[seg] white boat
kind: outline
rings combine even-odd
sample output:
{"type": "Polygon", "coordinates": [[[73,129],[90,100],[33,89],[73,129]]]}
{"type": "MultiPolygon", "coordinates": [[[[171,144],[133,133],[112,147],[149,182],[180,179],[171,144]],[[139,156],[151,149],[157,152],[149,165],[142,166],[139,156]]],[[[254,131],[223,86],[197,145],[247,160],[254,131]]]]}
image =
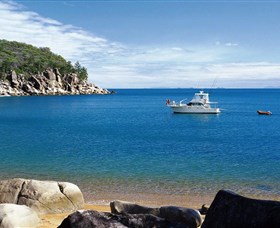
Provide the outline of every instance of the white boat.
{"type": "Polygon", "coordinates": [[[167,100],[167,106],[168,106],[172,109],[174,113],[178,113],[195,114],[217,114],[221,112],[219,108],[216,107],[217,102],[210,102],[209,99],[209,95],[208,93],[204,93],[204,91],[200,91],[199,93],[195,93],[194,97],[192,99],[189,103],[185,103],[183,102],[187,99],[181,100],[178,104],[174,101],[170,102],[170,100],[167,100]],[[212,103],[215,107],[211,107],[212,103]]]}

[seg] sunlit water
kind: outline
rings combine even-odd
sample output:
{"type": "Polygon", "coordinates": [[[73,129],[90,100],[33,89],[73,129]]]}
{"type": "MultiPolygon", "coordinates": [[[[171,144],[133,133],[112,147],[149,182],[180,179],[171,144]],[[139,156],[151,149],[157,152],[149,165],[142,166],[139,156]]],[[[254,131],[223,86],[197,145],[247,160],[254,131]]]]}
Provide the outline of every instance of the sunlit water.
{"type": "Polygon", "coordinates": [[[241,90],[217,89],[210,92],[210,100],[219,102],[222,113],[218,115],[187,115],[173,114],[165,104],[165,99],[178,100],[192,97],[197,90],[187,89],[149,89],[145,90],[116,90],[118,94],[102,96],[69,96],[13,97],[0,98],[0,179],[16,177],[57,180],[73,182],[81,188],[88,200],[92,201],[114,195],[169,195],[174,196],[193,194],[213,194],[221,188],[228,188],[243,194],[265,196],[280,196],[280,104],[280,90],[275,89],[241,90]],[[255,112],[259,109],[272,111],[272,116],[260,116],[255,112]]]}

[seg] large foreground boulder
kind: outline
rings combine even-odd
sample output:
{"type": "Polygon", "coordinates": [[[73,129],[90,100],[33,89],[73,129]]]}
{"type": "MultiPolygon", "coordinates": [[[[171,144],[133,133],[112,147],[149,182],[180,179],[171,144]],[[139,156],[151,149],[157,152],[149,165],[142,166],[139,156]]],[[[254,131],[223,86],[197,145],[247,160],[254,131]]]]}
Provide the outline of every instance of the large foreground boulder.
{"type": "Polygon", "coordinates": [[[158,208],[154,208],[142,206],[137,204],[130,203],[122,201],[114,201],[110,203],[111,211],[113,213],[139,214],[148,214],[156,216],[166,220],[172,223],[172,222],[176,224],[178,223],[183,224],[187,227],[190,227],[195,228],[200,226],[202,222],[202,219],[200,214],[199,211],[193,209],[181,207],[171,206],[167,206],[158,208]]]}
{"type": "Polygon", "coordinates": [[[47,213],[53,213],[72,212],[77,210],[83,208],[84,204],[84,199],[82,194],[79,188],[74,184],[65,182],[45,181],[18,179],[13,179],[0,181],[0,203],[10,203],[28,206],[37,212],[42,214],[47,213]]]}
{"type": "Polygon", "coordinates": [[[69,228],[86,227],[90,227],[95,228],[93,227],[104,228],[122,228],[126,227],[135,228],[171,228],[169,227],[178,228],[191,228],[183,224],[171,222],[153,215],[147,214],[115,214],[103,212],[99,212],[91,210],[86,211],[78,211],[70,215],[65,219],[64,219],[59,228],[69,228]]]}
{"type": "Polygon", "coordinates": [[[39,223],[39,219],[36,212],[35,212],[30,208],[24,205],[8,204],[0,204],[0,226],[1,228],[22,227],[37,227],[38,223],[39,223]]]}
{"type": "Polygon", "coordinates": [[[217,194],[208,211],[207,212],[202,228],[247,228],[280,228],[280,202],[276,201],[260,200],[247,198],[234,193],[230,191],[220,190],[217,194]]]}

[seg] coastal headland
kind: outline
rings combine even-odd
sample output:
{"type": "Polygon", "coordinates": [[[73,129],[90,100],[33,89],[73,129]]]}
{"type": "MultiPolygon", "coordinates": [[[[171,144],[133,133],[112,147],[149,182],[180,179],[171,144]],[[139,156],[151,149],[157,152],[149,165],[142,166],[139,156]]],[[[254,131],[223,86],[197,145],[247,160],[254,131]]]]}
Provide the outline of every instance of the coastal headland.
{"type": "Polygon", "coordinates": [[[48,69],[45,71],[34,75],[30,75],[27,79],[22,75],[17,75],[15,71],[13,71],[7,76],[5,80],[0,81],[0,96],[26,96],[33,95],[37,96],[42,95],[74,95],[97,94],[110,94],[110,92],[106,89],[101,88],[94,84],[88,82],[84,80],[80,80],[77,74],[72,73],[61,75],[59,71],[56,67],[55,69],[48,69]]]}
{"type": "Polygon", "coordinates": [[[39,95],[67,95],[90,94],[109,94],[109,91],[101,88],[94,84],[87,81],[88,77],[87,69],[81,65],[78,61],[74,64],[68,61],[61,56],[54,53],[47,47],[37,47],[27,44],[14,41],[0,40],[0,96],[16,96],[39,95]]]}

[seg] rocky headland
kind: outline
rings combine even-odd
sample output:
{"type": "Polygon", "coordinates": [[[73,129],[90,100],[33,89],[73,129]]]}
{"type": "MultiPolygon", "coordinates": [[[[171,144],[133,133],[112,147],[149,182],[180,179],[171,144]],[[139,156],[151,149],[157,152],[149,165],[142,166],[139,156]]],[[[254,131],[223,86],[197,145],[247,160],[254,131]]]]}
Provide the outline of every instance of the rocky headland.
{"type": "Polygon", "coordinates": [[[14,41],[2,40],[0,38],[0,96],[16,96],[39,95],[67,95],[90,94],[109,94],[109,91],[101,88],[92,83],[88,83],[88,74],[87,69],[83,66],[78,61],[74,64],[59,55],[54,53],[47,47],[36,47],[32,45],[14,41]]]}
{"type": "Polygon", "coordinates": [[[11,73],[7,76],[5,80],[0,80],[0,96],[17,96],[40,95],[62,95],[97,94],[111,94],[107,89],[103,89],[99,87],[92,83],[80,79],[77,74],[73,73],[65,74],[62,75],[57,68],[53,69],[48,69],[45,71],[32,75],[28,77],[22,74],[17,75],[15,71],[11,71],[11,73]]]}

